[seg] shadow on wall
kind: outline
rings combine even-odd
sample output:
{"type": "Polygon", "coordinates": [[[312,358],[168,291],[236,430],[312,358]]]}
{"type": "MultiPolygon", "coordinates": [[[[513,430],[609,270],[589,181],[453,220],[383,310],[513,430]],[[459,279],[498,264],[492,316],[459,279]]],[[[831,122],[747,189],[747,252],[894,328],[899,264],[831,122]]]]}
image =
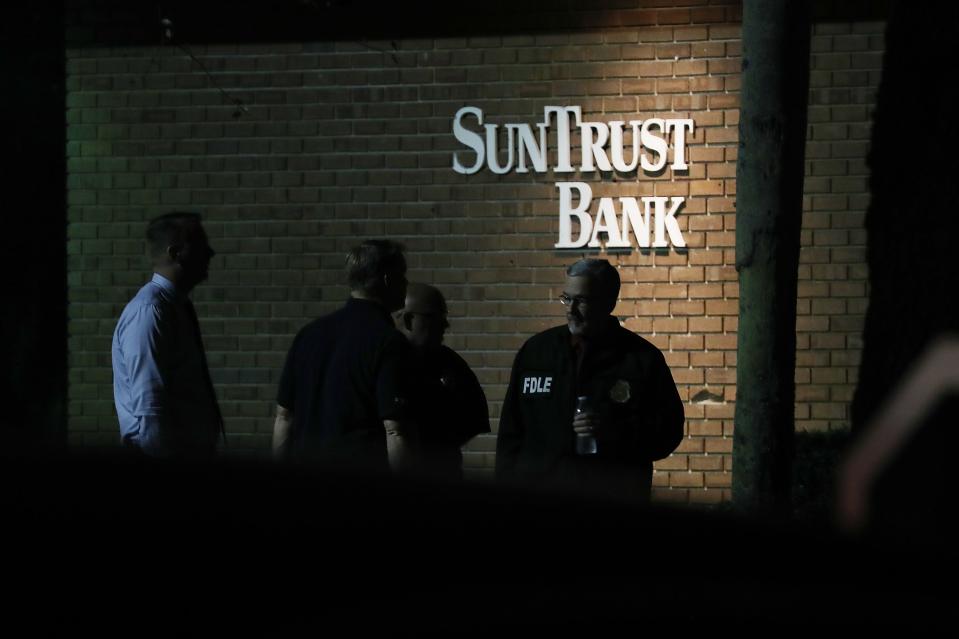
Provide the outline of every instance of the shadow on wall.
{"type": "Polygon", "coordinates": [[[792,510],[794,518],[799,522],[815,525],[830,526],[834,524],[834,514],[837,477],[842,456],[849,444],[851,437],[849,430],[833,430],[824,432],[804,432],[796,433],[792,493],[793,506],[792,510]]]}

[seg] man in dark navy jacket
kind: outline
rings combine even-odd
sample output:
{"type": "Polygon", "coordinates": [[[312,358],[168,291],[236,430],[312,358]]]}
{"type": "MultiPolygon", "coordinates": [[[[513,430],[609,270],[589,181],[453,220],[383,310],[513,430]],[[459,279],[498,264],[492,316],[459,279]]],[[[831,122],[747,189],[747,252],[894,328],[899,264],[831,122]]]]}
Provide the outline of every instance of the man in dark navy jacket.
{"type": "Polygon", "coordinates": [[[287,356],[278,391],[272,448],[277,456],[316,461],[326,465],[376,471],[401,468],[410,463],[407,384],[409,377],[406,367],[410,360],[410,347],[405,337],[395,328],[390,313],[403,307],[407,287],[405,259],[400,244],[386,240],[370,240],[352,249],[346,259],[351,296],[344,307],[307,325],[296,336],[287,356]]]}
{"type": "Polygon", "coordinates": [[[581,491],[598,492],[636,502],[649,500],[653,461],[669,456],[682,440],[685,420],[683,406],[663,355],[650,342],[623,328],[611,314],[618,298],[620,280],[616,269],[605,260],[584,259],[568,268],[564,292],[559,298],[567,310],[567,324],[547,330],[530,338],[516,356],[500,418],[496,451],[497,478],[581,491]]]}
{"type": "Polygon", "coordinates": [[[417,368],[413,410],[418,431],[417,446],[420,457],[416,469],[435,478],[451,481],[462,479],[462,458],[461,447],[478,434],[490,432],[486,397],[477,378],[465,360],[454,351],[443,344],[444,334],[448,327],[446,300],[440,290],[430,285],[414,283],[408,286],[405,309],[398,315],[401,331],[407,336],[413,348],[417,368]]]}

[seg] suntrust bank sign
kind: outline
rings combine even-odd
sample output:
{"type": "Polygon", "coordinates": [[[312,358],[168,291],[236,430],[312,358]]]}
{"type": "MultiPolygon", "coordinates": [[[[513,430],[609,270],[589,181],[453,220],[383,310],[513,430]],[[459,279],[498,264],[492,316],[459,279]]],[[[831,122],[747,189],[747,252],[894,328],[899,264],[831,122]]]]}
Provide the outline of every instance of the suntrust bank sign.
{"type": "MultiPolygon", "coordinates": [[[[653,118],[642,120],[599,122],[583,122],[580,106],[545,106],[543,121],[535,124],[536,135],[531,124],[484,124],[483,110],[467,105],[456,112],[453,122],[453,135],[473,153],[453,152],[453,170],[466,175],[477,173],[485,166],[494,174],[544,172],[551,170],[556,174],[599,171],[631,172],[639,168],[648,173],[656,173],[666,168],[669,148],[673,147],[672,170],[687,170],[686,153],[686,136],[694,131],[694,120],[653,118]],[[581,162],[577,168],[572,165],[571,124],[580,130],[581,162]],[[556,136],[555,165],[548,166],[548,129],[555,124],[556,136]],[[501,127],[506,129],[506,162],[500,165],[501,127]],[[628,126],[632,132],[631,150],[628,154],[624,147],[624,132],[628,126]]],[[[619,197],[619,215],[613,197],[601,197],[595,214],[590,212],[593,191],[586,182],[555,182],[559,192],[559,236],[554,248],[566,249],[600,246],[599,234],[606,234],[608,248],[629,248],[631,233],[640,248],[685,247],[685,242],[675,216],[686,200],[682,197],[649,196],[639,197],[619,197]],[[579,222],[578,236],[573,238],[573,217],[579,222]],[[574,191],[577,199],[574,207],[574,191]]]]}

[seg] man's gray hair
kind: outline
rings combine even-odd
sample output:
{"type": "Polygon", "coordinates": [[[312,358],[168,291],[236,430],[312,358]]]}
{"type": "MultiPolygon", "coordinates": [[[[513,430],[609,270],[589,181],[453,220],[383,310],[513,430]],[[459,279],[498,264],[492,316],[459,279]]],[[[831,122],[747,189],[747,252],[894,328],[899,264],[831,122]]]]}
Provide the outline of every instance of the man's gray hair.
{"type": "Polygon", "coordinates": [[[392,269],[399,268],[405,271],[406,263],[403,254],[404,248],[402,244],[389,240],[368,240],[350,250],[346,257],[346,264],[349,286],[352,291],[361,291],[365,293],[376,293],[381,285],[383,276],[392,269]]]}
{"type": "Polygon", "coordinates": [[[582,259],[569,266],[566,272],[568,276],[577,277],[586,277],[596,285],[597,291],[603,298],[608,300],[610,304],[615,305],[620,289],[620,278],[617,270],[606,259],[593,259],[582,259]]]}

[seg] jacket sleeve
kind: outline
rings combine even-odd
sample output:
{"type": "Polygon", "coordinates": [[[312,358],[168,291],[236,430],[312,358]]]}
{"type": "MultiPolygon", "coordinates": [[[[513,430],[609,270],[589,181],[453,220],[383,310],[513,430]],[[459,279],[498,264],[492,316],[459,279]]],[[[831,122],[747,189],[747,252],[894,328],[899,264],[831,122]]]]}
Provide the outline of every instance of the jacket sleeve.
{"type": "Polygon", "coordinates": [[[412,385],[417,373],[413,366],[413,358],[409,342],[399,331],[391,330],[383,343],[376,372],[376,398],[380,419],[397,421],[410,424],[412,420],[410,401],[413,389],[412,385]]]}
{"type": "Polygon", "coordinates": [[[296,335],[287,353],[278,388],[276,403],[289,411],[293,411],[296,404],[296,394],[297,382],[296,378],[297,368],[297,363],[296,358],[298,351],[298,345],[302,332],[296,335]]]}
{"type": "Polygon", "coordinates": [[[486,397],[475,374],[464,360],[457,355],[457,364],[463,387],[458,394],[458,400],[462,402],[463,413],[461,429],[455,432],[457,439],[454,443],[457,447],[461,447],[478,434],[490,432],[488,407],[486,397]]]}
{"type": "Polygon", "coordinates": [[[651,461],[662,459],[669,456],[680,444],[684,435],[685,416],[683,404],[669,369],[662,354],[657,351],[650,366],[649,375],[649,383],[651,390],[651,401],[645,406],[642,427],[636,431],[636,442],[639,452],[651,461]]]}
{"type": "Polygon", "coordinates": [[[525,428],[521,417],[516,390],[521,359],[526,345],[520,350],[514,361],[506,394],[501,411],[497,435],[495,464],[496,478],[500,479],[512,477],[516,473],[518,459],[523,448],[525,433],[525,428]]]}

